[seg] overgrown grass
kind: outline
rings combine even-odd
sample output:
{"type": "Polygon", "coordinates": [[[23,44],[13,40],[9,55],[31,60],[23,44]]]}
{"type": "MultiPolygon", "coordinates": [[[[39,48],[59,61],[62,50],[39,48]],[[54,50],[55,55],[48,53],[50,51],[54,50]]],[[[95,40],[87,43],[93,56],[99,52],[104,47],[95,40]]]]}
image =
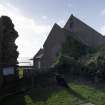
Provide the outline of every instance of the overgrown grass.
{"type": "Polygon", "coordinates": [[[90,102],[95,104],[96,105],[105,105],[105,90],[100,89],[96,89],[87,85],[72,82],[72,83],[69,84],[70,88],[70,91],[63,88],[57,87],[38,87],[31,90],[31,91],[21,95],[17,95],[15,96],[9,97],[1,102],[0,105],[79,105],[83,103],[90,102]]]}

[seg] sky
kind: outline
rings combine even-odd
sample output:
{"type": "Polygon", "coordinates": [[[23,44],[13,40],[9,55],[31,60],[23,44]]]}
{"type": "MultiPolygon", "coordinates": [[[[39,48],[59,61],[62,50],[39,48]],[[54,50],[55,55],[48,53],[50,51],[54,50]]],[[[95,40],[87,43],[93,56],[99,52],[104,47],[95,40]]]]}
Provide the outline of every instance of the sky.
{"type": "Polygon", "coordinates": [[[16,44],[18,45],[19,57],[20,59],[25,58],[31,58],[36,54],[39,49],[43,47],[43,44],[47,37],[49,32],[51,31],[52,26],[56,23],[63,27],[64,25],[67,21],[71,14],[72,14],[87,24],[92,27],[96,30],[104,35],[105,35],[105,0],[0,0],[0,16],[5,15],[9,16],[12,20],[15,26],[15,28],[18,32],[19,36],[16,40],[16,44]]]}

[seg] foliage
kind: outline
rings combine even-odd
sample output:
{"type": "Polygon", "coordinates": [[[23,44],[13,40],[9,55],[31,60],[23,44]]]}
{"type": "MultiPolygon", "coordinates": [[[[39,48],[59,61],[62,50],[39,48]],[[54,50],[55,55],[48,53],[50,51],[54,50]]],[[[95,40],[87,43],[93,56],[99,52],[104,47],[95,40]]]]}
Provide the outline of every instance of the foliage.
{"type": "Polygon", "coordinates": [[[2,55],[1,53],[2,56],[1,59],[2,65],[6,66],[11,65],[16,65],[17,63],[18,52],[17,51],[17,46],[15,45],[15,41],[18,36],[18,34],[16,30],[14,28],[14,24],[13,24],[11,19],[7,16],[2,16],[0,19],[2,21],[0,21],[2,25],[1,29],[1,33],[0,34],[2,35],[2,39],[1,43],[2,41],[1,46],[2,48],[1,49],[2,53],[1,51],[2,55]]]}
{"type": "Polygon", "coordinates": [[[97,52],[91,55],[91,57],[89,57],[87,61],[85,63],[85,67],[87,68],[87,72],[85,71],[87,74],[93,76],[93,78],[97,76],[99,79],[100,80],[105,80],[105,51],[103,46],[102,49],[101,47],[98,51],[97,49],[97,52]]]}
{"type": "Polygon", "coordinates": [[[5,105],[78,105],[90,102],[91,103],[95,104],[96,105],[105,105],[105,90],[97,89],[94,88],[90,86],[86,85],[73,82],[68,85],[75,91],[74,92],[79,94],[79,96],[77,96],[69,92],[65,89],[60,88],[56,87],[54,89],[53,85],[52,87],[45,87],[47,88],[40,87],[34,88],[29,92],[22,94],[9,97],[4,100],[6,101],[2,101],[0,104],[5,105]],[[83,99],[82,100],[80,96],[84,97],[86,100],[83,99]]]}
{"type": "Polygon", "coordinates": [[[89,47],[83,44],[79,41],[75,39],[70,36],[69,35],[66,39],[66,40],[62,47],[61,51],[62,55],[66,55],[74,58],[75,59],[77,59],[85,55],[91,51],[89,47]]]}
{"type": "Polygon", "coordinates": [[[82,76],[91,80],[93,80],[97,77],[99,81],[104,81],[105,79],[105,47],[104,45],[97,48],[92,48],[88,47],[77,40],[76,40],[71,37],[67,37],[67,39],[63,45],[61,51],[60,56],[59,56],[57,61],[55,65],[55,68],[58,69],[59,72],[63,73],[67,72],[66,73],[70,72],[71,75],[75,75],[76,74],[82,76]]]}
{"type": "Polygon", "coordinates": [[[91,48],[88,47],[80,42],[81,41],[76,40],[73,38],[69,36],[68,36],[66,40],[61,49],[61,52],[55,65],[55,68],[59,70],[57,71],[61,73],[66,73],[70,72],[71,75],[80,75],[81,71],[82,65],[79,59],[83,57],[87,54],[91,52],[92,51],[91,48]]]}
{"type": "Polygon", "coordinates": [[[62,55],[61,57],[60,55],[59,61],[55,66],[55,67],[59,73],[70,73],[71,75],[78,74],[79,74],[80,68],[81,68],[81,64],[75,59],[72,57],[62,55]]]}

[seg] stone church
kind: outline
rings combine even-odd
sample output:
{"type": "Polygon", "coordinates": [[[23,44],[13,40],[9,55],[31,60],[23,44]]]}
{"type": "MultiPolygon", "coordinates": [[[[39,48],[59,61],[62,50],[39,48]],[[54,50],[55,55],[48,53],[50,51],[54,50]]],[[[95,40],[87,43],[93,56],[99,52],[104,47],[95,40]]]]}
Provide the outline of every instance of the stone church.
{"type": "Polygon", "coordinates": [[[94,48],[101,45],[105,43],[105,37],[86,24],[77,18],[75,16],[71,15],[67,22],[62,29],[59,25],[55,24],[54,25],[47,38],[43,46],[43,49],[40,49],[34,57],[33,60],[34,58],[34,65],[35,67],[40,69],[41,68],[50,68],[53,64],[55,61],[57,56],[58,56],[60,49],[61,48],[63,43],[64,43],[67,36],[71,36],[75,38],[75,39],[80,41],[84,44],[90,47],[94,48]]]}

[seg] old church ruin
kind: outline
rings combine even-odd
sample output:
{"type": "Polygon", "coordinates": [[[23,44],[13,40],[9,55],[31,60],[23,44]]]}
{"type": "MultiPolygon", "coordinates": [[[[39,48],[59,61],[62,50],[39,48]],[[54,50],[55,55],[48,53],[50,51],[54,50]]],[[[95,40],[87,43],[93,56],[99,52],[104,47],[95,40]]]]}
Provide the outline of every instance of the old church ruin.
{"type": "Polygon", "coordinates": [[[34,59],[34,65],[35,67],[40,69],[41,68],[50,68],[52,66],[56,59],[58,54],[59,54],[60,50],[61,47],[65,40],[67,36],[71,36],[75,38],[75,39],[80,41],[84,44],[90,47],[94,48],[101,45],[105,43],[105,37],[86,24],[74,16],[72,14],[62,29],[59,25],[55,24],[54,25],[45,42],[43,46],[43,49],[40,49],[36,55],[35,55],[33,59],[34,59]]]}

